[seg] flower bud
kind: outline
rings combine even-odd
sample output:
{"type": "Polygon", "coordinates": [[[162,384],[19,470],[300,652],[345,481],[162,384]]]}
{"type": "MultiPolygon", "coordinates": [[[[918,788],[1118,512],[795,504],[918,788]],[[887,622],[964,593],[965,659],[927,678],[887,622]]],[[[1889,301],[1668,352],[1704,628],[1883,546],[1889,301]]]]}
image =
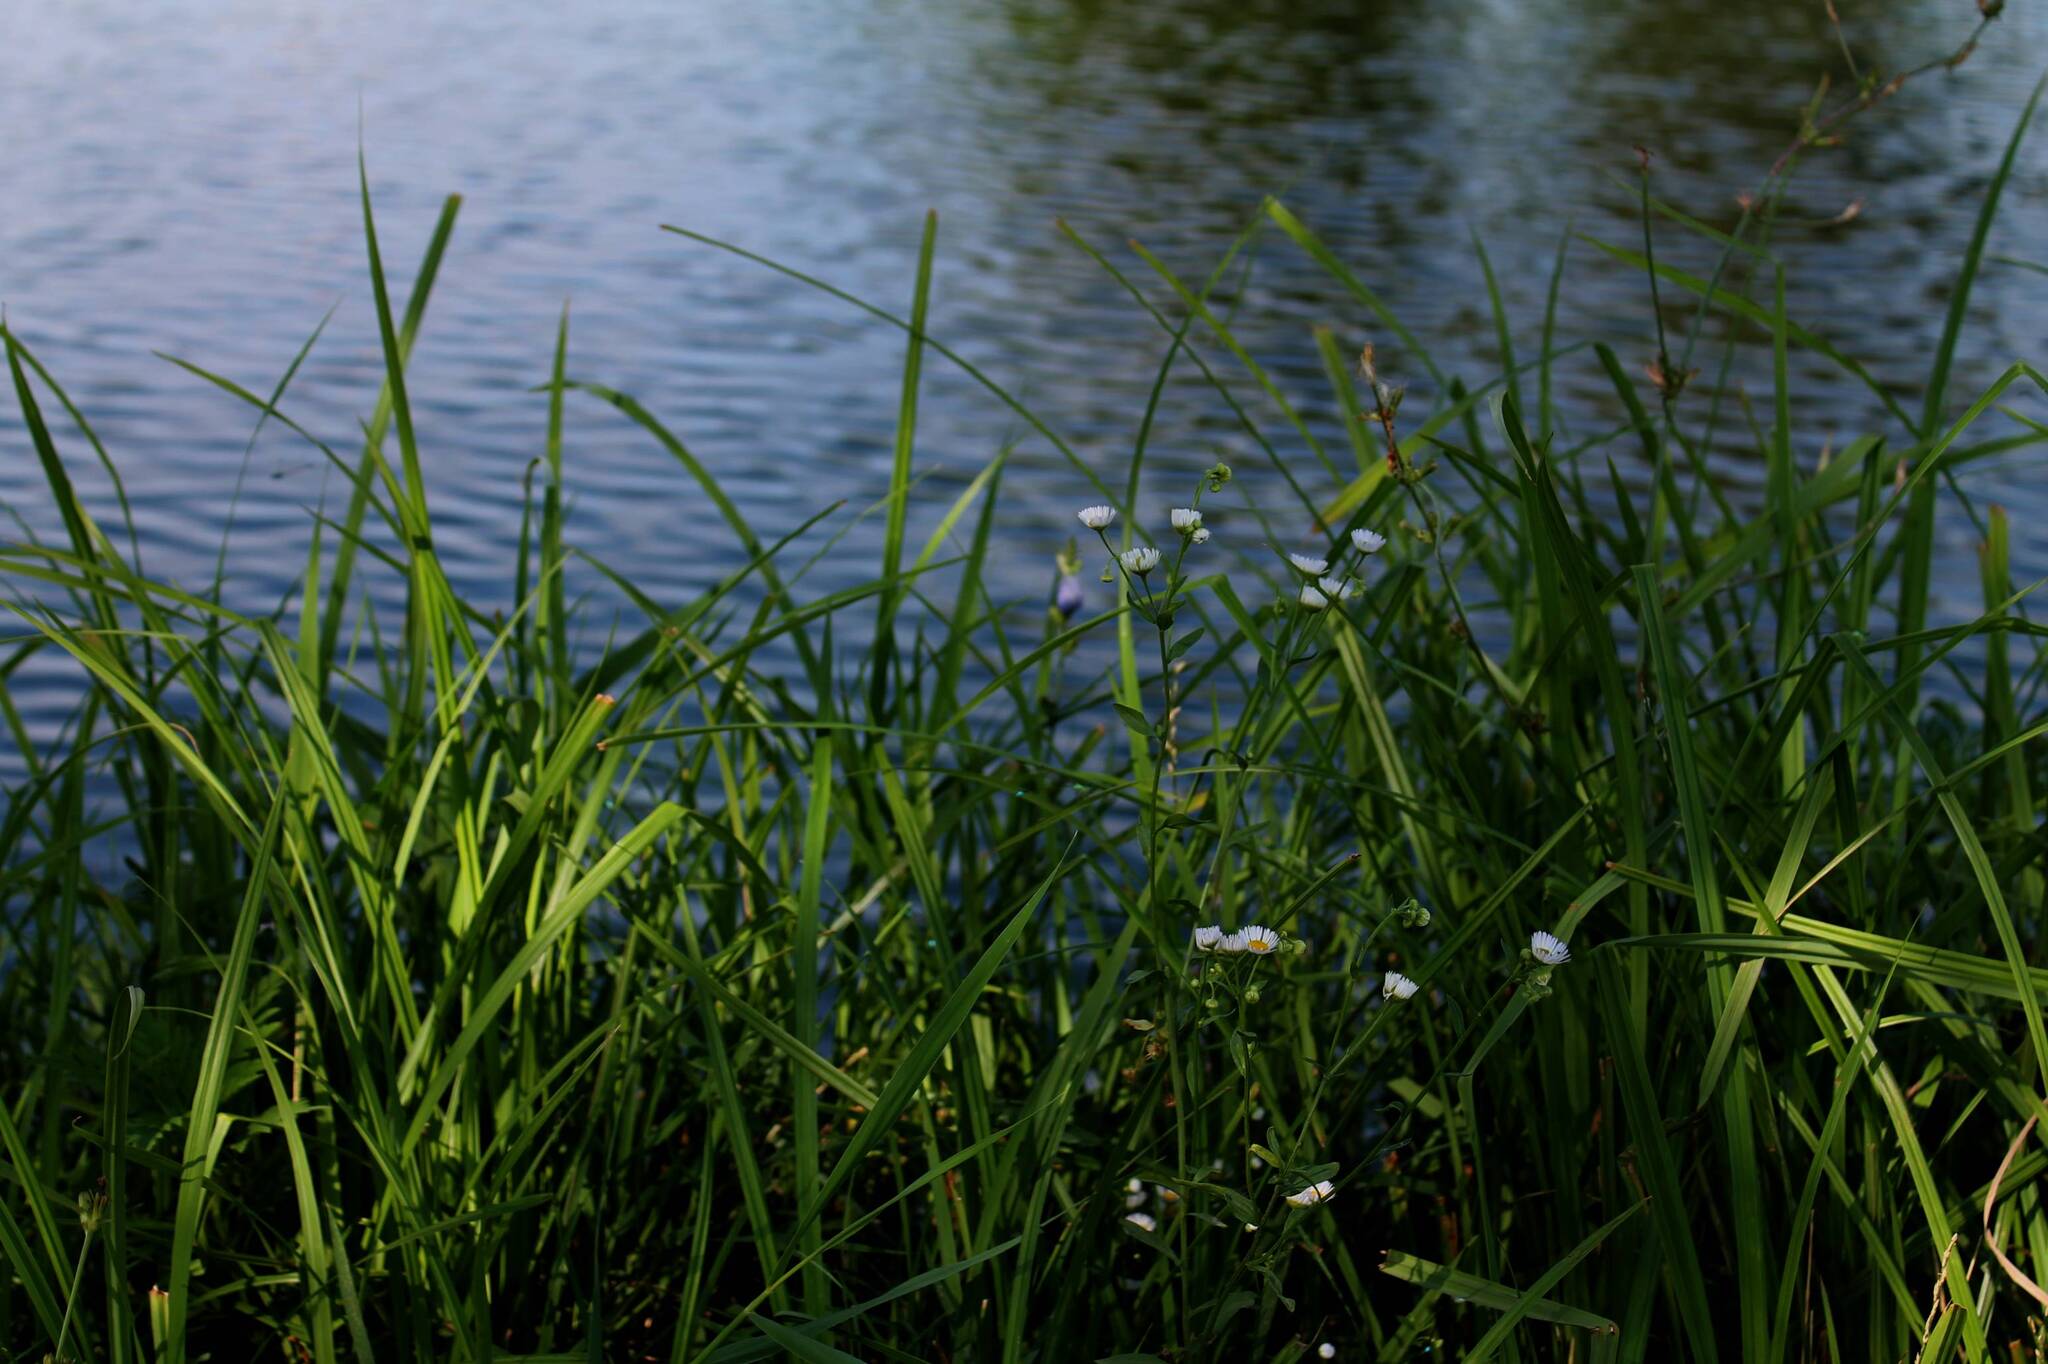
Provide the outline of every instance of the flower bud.
{"type": "Polygon", "coordinates": [[[1081,610],[1085,603],[1084,587],[1080,575],[1073,573],[1065,573],[1060,576],[1055,586],[1052,602],[1053,609],[1062,622],[1072,619],[1081,610]]]}

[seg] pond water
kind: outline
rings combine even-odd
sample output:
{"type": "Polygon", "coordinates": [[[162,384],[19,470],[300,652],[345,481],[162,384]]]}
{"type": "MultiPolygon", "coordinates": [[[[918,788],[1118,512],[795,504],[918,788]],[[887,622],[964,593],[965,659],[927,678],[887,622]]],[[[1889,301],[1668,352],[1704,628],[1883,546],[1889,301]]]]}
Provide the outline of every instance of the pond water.
{"type": "MultiPolygon", "coordinates": [[[[1105,476],[1123,469],[1165,339],[1118,285],[1060,234],[1063,218],[1165,305],[1166,289],[1126,244],[1133,237],[1186,277],[1203,275],[1268,194],[1281,196],[1460,374],[1484,378],[1497,358],[1473,237],[1491,253],[1525,359],[1536,354],[1549,267],[1568,230],[1634,242],[1634,145],[1653,149],[1660,193],[1722,226],[1787,143],[1819,73],[1843,65],[1819,0],[1476,0],[1458,5],[1267,0],[766,0],[564,6],[281,0],[60,1],[16,8],[0,56],[0,294],[10,322],[80,401],[124,471],[149,573],[194,589],[209,581],[232,508],[231,602],[273,609],[303,568],[312,508],[338,513],[347,490],[313,450],[274,425],[249,449],[254,413],[151,353],[176,354],[266,393],[325,315],[334,313],[284,403],[297,422],[348,451],[382,374],[365,268],[355,162],[360,130],[388,268],[401,298],[445,192],[465,201],[410,375],[439,546],[459,586],[485,605],[507,605],[525,472],[543,450],[546,375],[559,310],[571,307],[571,373],[633,393],[690,444],[767,536],[844,500],[829,529],[847,532],[805,581],[817,593],[873,575],[904,339],[835,299],[659,228],[670,222],[739,243],[905,312],[924,211],[940,215],[931,330],[1013,390],[1105,476]]],[[[1815,223],[1862,204],[1852,222],[1785,232],[1793,313],[1860,358],[1913,408],[1981,192],[2036,77],[2045,20],[2017,5],[1965,66],[1918,79],[1807,167],[1788,212],[1815,223]]],[[[668,453],[610,409],[584,397],[569,405],[570,537],[671,603],[735,567],[735,544],[668,453]]],[[[998,450],[1014,444],[993,571],[999,590],[1039,600],[1087,485],[1047,443],[948,365],[931,363],[920,420],[912,543],[998,450]]],[[[1326,322],[1349,351],[1377,330],[1296,248],[1269,232],[1230,298],[1244,340],[1326,433],[1331,409],[1309,328],[1326,322]]],[[[1162,404],[1147,505],[1178,501],[1194,470],[1223,457],[1244,474],[1234,492],[1283,509],[1284,482],[1185,365],[1162,404]]],[[[1574,242],[1561,294],[1559,340],[1606,339],[1636,369],[1655,351],[1643,277],[1574,242]]],[[[2013,358],[2041,359],[2048,276],[1987,265],[1952,393],[1969,397],[2013,358]]],[[[1954,50],[1976,21],[1971,0],[1843,6],[1858,61],[1892,71],[1954,50]]],[[[1870,398],[1804,358],[1793,369],[1800,466],[1880,423],[1870,398]]],[[[1964,486],[2013,509],[2017,574],[2048,572],[2048,498],[2028,453],[1972,470],[1964,486]]],[[[2024,148],[1991,251],[2048,257],[2048,130],[2024,148]]],[[[39,534],[59,523],[13,412],[0,425],[0,501],[39,534]]],[[[1567,440],[1600,429],[1613,396],[1585,351],[1559,362],[1559,422],[1567,440]]],[[[1943,520],[1943,614],[1975,614],[1974,530],[1960,512],[1943,520]]],[[[13,681],[38,734],[60,725],[76,694],[66,668],[37,662],[13,681]]],[[[1758,496],[1763,473],[1747,426],[1724,421],[1714,467],[1736,500],[1758,496]]],[[[114,510],[84,442],[61,430],[75,475],[109,526],[114,510]]],[[[1272,432],[1282,425],[1217,345],[1203,345],[1272,432]]],[[[1312,492],[1335,486],[1291,436],[1279,451],[1312,492]]],[[[1261,531],[1228,497],[1211,525],[1248,543],[1261,531]]],[[[1701,266],[1708,253],[1665,231],[1671,258],[1701,266]]],[[[609,605],[580,621],[591,643],[612,628],[609,605]]],[[[1747,341],[1735,375],[1755,381],[1760,351],[1747,341]]]]}

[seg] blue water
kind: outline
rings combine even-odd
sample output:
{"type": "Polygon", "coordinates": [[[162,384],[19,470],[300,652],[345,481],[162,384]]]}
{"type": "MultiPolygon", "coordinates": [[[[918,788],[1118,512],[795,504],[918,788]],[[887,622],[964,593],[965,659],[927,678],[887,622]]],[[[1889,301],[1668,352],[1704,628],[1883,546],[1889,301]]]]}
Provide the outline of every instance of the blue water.
{"type": "MultiPolygon", "coordinates": [[[[524,475],[543,447],[546,372],[560,309],[571,307],[571,373],[635,393],[704,459],[767,537],[843,499],[823,532],[848,531],[805,582],[818,593],[873,574],[898,396],[902,335],[786,278],[660,230],[668,222],[729,239],[906,311],[923,212],[940,214],[932,330],[1029,403],[1100,472],[1121,471],[1165,342],[1157,326],[1057,229],[1064,217],[1164,307],[1170,296],[1126,240],[1199,279],[1268,193],[1286,199],[1457,373],[1483,378],[1498,360],[1471,234],[1491,251],[1526,359],[1536,354],[1547,272],[1566,229],[1633,244],[1633,145],[1655,150],[1659,192],[1719,225],[1785,146],[1818,76],[1843,67],[1819,4],[1493,0],[1458,5],[1079,0],[768,0],[563,6],[280,0],[12,3],[0,47],[0,295],[10,323],[82,403],[125,475],[148,573],[192,589],[208,582],[233,506],[230,602],[257,611],[288,602],[317,507],[338,514],[347,489],[311,447],[273,426],[247,451],[255,413],[151,354],[174,353],[265,393],[331,308],[334,315],[283,404],[295,421],[348,452],[381,378],[355,175],[360,134],[388,266],[402,298],[444,193],[465,201],[410,375],[440,551],[459,587],[485,606],[507,606],[524,475]]],[[[1859,357],[1913,409],[1977,202],[2037,73],[2045,21],[2018,4],[1966,65],[1917,80],[1809,163],[1787,213],[1816,223],[1862,203],[1848,225],[1783,232],[1794,314],[1859,357]]],[[[735,567],[737,547],[671,457],[617,413],[572,399],[567,450],[571,538],[669,603],[735,567]]],[[[913,546],[988,459],[1014,444],[992,574],[999,591],[1039,599],[1086,484],[1046,442],[955,370],[931,364],[920,418],[913,546]]],[[[1225,291],[1243,338],[1346,462],[1309,328],[1329,323],[1347,350],[1376,337],[1420,408],[1435,396],[1378,325],[1277,234],[1266,235],[1246,283],[1225,291]]],[[[1306,532],[1278,474],[1185,365],[1162,404],[1147,502],[1163,507],[1218,457],[1241,472],[1212,523],[1218,554],[1262,538],[1237,495],[1282,512],[1275,533],[1306,532]]],[[[2048,277],[1991,263],[1979,287],[1953,391],[1971,395],[2013,358],[2041,359],[2048,277]]],[[[1633,369],[1654,353],[1643,279],[1575,243],[1568,257],[1559,339],[1610,341],[1633,369]]],[[[1845,16],[1859,63],[1889,71],[1953,49],[1975,20],[1969,0],[1923,0],[1845,16]]],[[[1803,355],[1793,365],[1801,468],[1880,423],[1875,403],[1803,355]]],[[[2017,576],[2048,572],[2048,499],[2029,452],[1969,471],[1964,487],[2013,508],[2017,576]]],[[[2048,130],[2024,149],[1991,250],[2048,257],[2048,130]]],[[[60,527],[11,405],[0,431],[0,502],[39,535],[60,527]]],[[[37,658],[9,682],[36,735],[54,738],[78,695],[69,666],[37,658]]],[[[1584,351],[1557,374],[1564,443],[1613,419],[1612,390],[1584,351]]],[[[1974,531],[1960,511],[1942,521],[1941,614],[1975,613],[1974,531]]],[[[1203,353],[1232,382],[1311,492],[1335,486],[1220,346],[1203,353]]],[[[1763,475],[1747,425],[1729,420],[1712,458],[1732,499],[1754,499],[1763,475]]],[[[117,514],[83,441],[60,428],[73,473],[107,526],[117,514]]],[[[1768,421],[1768,344],[1745,336],[1735,371],[1768,421]]],[[[600,642],[620,606],[600,592],[579,627],[600,642]]],[[[1711,258],[1667,229],[1660,249],[1698,269],[1711,258]]],[[[373,589],[394,610],[403,585],[383,576],[373,589]]]]}

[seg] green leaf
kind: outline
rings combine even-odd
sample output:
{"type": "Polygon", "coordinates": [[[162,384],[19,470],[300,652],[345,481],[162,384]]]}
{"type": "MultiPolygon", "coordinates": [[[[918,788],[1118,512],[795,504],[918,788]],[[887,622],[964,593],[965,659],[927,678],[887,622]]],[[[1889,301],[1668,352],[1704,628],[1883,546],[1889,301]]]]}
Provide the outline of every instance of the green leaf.
{"type": "Polygon", "coordinates": [[[1516,1311],[1521,1316],[1607,1333],[1619,1330],[1613,1321],[1597,1314],[1528,1295],[1501,1284],[1400,1251],[1389,1251],[1380,1267],[1381,1272],[1427,1291],[1447,1294],[1456,1299],[1496,1311],[1516,1311]]]}
{"type": "Polygon", "coordinates": [[[865,1364],[856,1357],[801,1334],[756,1313],[751,1318],[754,1325],[765,1335],[797,1359],[814,1364],[865,1364]]]}
{"type": "Polygon", "coordinates": [[[1123,721],[1127,729],[1136,734],[1148,738],[1153,736],[1154,732],[1152,724],[1141,711],[1134,707],[1121,703],[1113,703],[1114,709],[1123,721]]]}
{"type": "Polygon", "coordinates": [[[1569,1313],[1577,1319],[1560,1323],[1583,1326],[1607,1334],[1614,1334],[1619,1329],[1610,1321],[1570,1308],[1556,1308],[1544,1298],[1587,1255],[1644,1207],[1639,1201],[1590,1233],[1571,1251],[1542,1274],[1526,1293],[1519,1295],[1502,1317],[1473,1348],[1468,1358],[1471,1364],[1480,1364],[1506,1343],[1513,1328],[1523,1317],[1560,1321],[1560,1316],[1539,1316],[1539,1308],[1551,1308],[1560,1313],[1569,1313]]]}
{"type": "MultiPolygon", "coordinates": [[[[1192,1180],[1185,1185],[1185,1189],[1203,1192],[1219,1198],[1223,1201],[1231,1217],[1242,1223],[1256,1223],[1259,1215],[1257,1207],[1250,1197],[1238,1190],[1217,1184],[1192,1180]]],[[[1160,1179],[1161,1183],[1171,1185],[1173,1181],[1170,1176],[1160,1179]]]]}

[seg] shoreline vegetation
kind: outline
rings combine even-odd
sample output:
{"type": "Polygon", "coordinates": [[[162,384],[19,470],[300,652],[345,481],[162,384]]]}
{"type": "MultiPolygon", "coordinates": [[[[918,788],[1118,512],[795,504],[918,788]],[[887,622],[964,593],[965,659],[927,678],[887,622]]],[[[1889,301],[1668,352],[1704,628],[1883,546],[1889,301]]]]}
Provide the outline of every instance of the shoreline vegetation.
{"type": "Polygon", "coordinates": [[[838,295],[904,333],[905,359],[882,559],[867,583],[815,596],[792,577],[829,512],[768,543],[657,413],[573,373],[566,312],[539,396],[549,412],[501,613],[467,603],[440,569],[406,369],[458,211],[449,200],[407,299],[390,297],[365,175],[362,216],[386,378],[357,444],[336,449],[291,418],[292,365],[267,394],[179,359],[228,404],[303,439],[350,482],[346,512],[311,524],[302,592],[268,617],[140,573],[114,456],[19,334],[0,325],[19,412],[64,532],[0,547],[0,722],[28,768],[0,810],[0,1359],[749,1361],[1854,1360],[2035,1358],[2048,1314],[2042,824],[2048,652],[2009,565],[2007,515],[1969,492],[1981,462],[2038,458],[2043,375],[2021,361],[1979,394],[1954,392],[1950,367],[2032,103],[2019,121],[1911,393],[1858,366],[1849,320],[1822,334],[1790,316],[1771,231],[1791,173],[1895,81],[1821,109],[1726,232],[1660,202],[1644,158],[1641,244],[1595,243],[1602,265],[1640,273],[1657,320],[1653,360],[1554,336],[1563,242],[1536,345],[1493,292],[1502,374],[1461,381],[1284,204],[1269,200],[1206,280],[1180,279],[1141,247],[1129,273],[1068,231],[1160,324],[1160,375],[1123,465],[1106,473],[927,331],[935,223],[928,218],[908,316],[838,295]],[[982,577],[1002,523],[1003,457],[976,476],[922,546],[907,535],[922,372],[961,366],[1072,462],[1075,536],[1050,574],[1051,605],[997,600],[982,577]],[[618,410],[676,458],[676,497],[731,537],[733,572],[689,601],[654,601],[574,542],[564,514],[574,407],[618,410]],[[1255,234],[1326,267],[1332,326],[1313,335],[1343,430],[1322,440],[1209,301],[1255,234]],[[1249,506],[1250,470],[1216,466],[1164,491],[1145,464],[1167,374],[1193,364],[1244,419],[1293,505],[1249,506]],[[1800,433],[1794,354],[1873,394],[1884,426],[1835,449],[1800,433]],[[1962,516],[1980,540],[1981,612],[1955,625],[1930,616],[1935,527],[1962,516]],[[32,744],[7,678],[44,656],[75,666],[79,700],[56,746],[32,744]],[[572,647],[568,570],[595,572],[635,623],[592,661],[572,647]],[[1606,377],[1615,424],[1567,438],[1550,397],[1563,365],[1606,377]],[[1732,505],[1702,454],[1746,422],[1767,478],[1760,504],[1732,505]],[[1769,343],[1773,385],[1746,410],[1723,381],[1737,343],[1769,343]],[[1657,257],[1668,233],[1705,235],[1719,263],[1703,278],[1657,257]],[[88,510],[67,471],[100,461],[116,495],[88,510]],[[365,606],[371,574],[404,583],[402,618],[365,606]],[[1436,406],[1405,405],[1400,376],[1428,377],[1436,406]]]}

